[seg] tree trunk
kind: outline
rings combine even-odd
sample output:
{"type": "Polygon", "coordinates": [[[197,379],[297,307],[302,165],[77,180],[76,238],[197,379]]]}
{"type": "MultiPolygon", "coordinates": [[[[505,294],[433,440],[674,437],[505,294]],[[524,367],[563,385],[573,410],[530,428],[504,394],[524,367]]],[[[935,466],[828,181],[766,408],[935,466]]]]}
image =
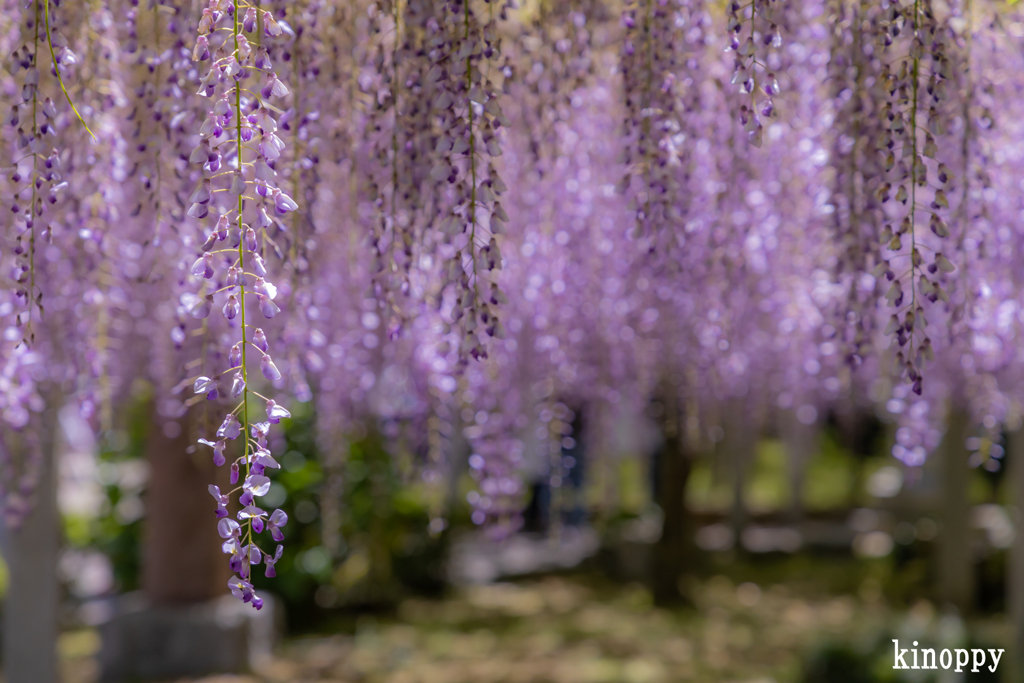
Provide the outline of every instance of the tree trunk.
{"type": "Polygon", "coordinates": [[[5,683],[56,683],[58,674],[56,648],[59,589],[56,571],[59,551],[59,530],[56,497],[55,455],[56,411],[48,410],[44,415],[41,443],[43,463],[32,510],[18,530],[5,529],[4,550],[9,572],[9,585],[4,607],[3,670],[5,683]]]}
{"type": "Polygon", "coordinates": [[[224,492],[227,484],[226,467],[217,470],[212,463],[212,451],[205,447],[189,450],[195,443],[195,436],[190,429],[192,422],[187,416],[181,419],[182,428],[177,436],[167,437],[163,420],[155,417],[147,445],[150,476],[145,496],[146,511],[143,554],[142,581],[143,592],[153,605],[163,605],[198,603],[225,594],[230,574],[226,557],[220,551],[220,540],[216,532],[215,504],[208,491],[209,484],[218,483],[224,492]]]}
{"type": "Polygon", "coordinates": [[[1008,609],[1012,626],[1012,639],[1008,653],[1013,655],[1010,661],[1012,668],[1009,680],[1015,683],[1024,683],[1024,428],[1020,428],[1010,435],[1008,459],[1008,482],[1010,486],[1012,504],[1015,512],[1013,520],[1015,528],[1014,540],[1009,555],[1009,564],[1007,574],[1007,585],[1008,609]]]}
{"type": "Polygon", "coordinates": [[[957,608],[961,615],[966,615],[972,607],[974,594],[973,569],[973,556],[971,540],[969,493],[970,470],[965,442],[970,421],[963,410],[952,409],[950,415],[940,454],[943,461],[943,494],[940,515],[942,525],[939,539],[939,594],[942,601],[957,608]]]}
{"type": "Polygon", "coordinates": [[[684,572],[693,568],[693,559],[695,555],[693,523],[686,506],[685,493],[692,466],[692,456],[687,439],[678,427],[679,421],[665,429],[665,440],[659,453],[656,486],[657,501],[663,513],[662,533],[654,548],[652,572],[652,591],[656,604],[671,605],[687,602],[679,588],[679,579],[684,572]]]}

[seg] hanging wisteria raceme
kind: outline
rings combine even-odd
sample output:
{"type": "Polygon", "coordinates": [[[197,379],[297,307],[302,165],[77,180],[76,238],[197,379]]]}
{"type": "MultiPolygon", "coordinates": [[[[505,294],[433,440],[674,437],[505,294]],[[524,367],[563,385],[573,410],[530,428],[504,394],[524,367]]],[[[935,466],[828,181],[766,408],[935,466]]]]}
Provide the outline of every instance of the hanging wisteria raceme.
{"type": "Polygon", "coordinates": [[[191,311],[194,318],[205,319],[217,308],[238,340],[227,349],[227,367],[210,376],[201,375],[194,380],[194,392],[214,401],[229,381],[228,396],[240,401],[224,418],[213,439],[199,440],[213,449],[214,464],[219,467],[229,462],[228,443],[242,437],[241,453],[230,461],[230,484],[240,486],[228,494],[211,484],[225,554],[229,554],[233,576],[228,585],[235,596],[259,609],[263,606],[251,583],[253,566],[265,562],[267,576],[273,576],[283,548],[279,544],[274,555],[261,549],[254,537],[266,528],[275,542],[282,542],[287,516],[282,510],[266,511],[257,506],[257,499],[269,493],[270,483],[266,470],[280,467],[267,445],[271,426],[290,416],[289,410],[250,387],[249,358],[258,353],[260,373],[272,384],[283,378],[270,353],[271,340],[263,329],[251,323],[254,306],[266,320],[279,313],[276,285],[268,278],[267,261],[274,248],[266,231],[274,224],[270,214],[283,215],[298,208],[294,200],[277,186],[275,166],[285,148],[273,113],[279,109],[270,102],[282,100],[290,92],[273,69],[268,50],[260,41],[280,37],[284,31],[271,13],[251,5],[213,0],[203,11],[192,59],[210,65],[197,94],[214,102],[199,130],[200,140],[189,160],[200,165],[206,173],[191,196],[190,217],[206,219],[213,209],[219,213],[190,272],[201,284],[191,311]],[[227,515],[231,494],[240,490],[237,522],[227,515]],[[265,419],[260,421],[250,410],[257,401],[264,403],[265,419]]]}
{"type": "Polygon", "coordinates": [[[542,176],[551,171],[554,149],[558,142],[556,130],[560,123],[571,116],[571,109],[579,104],[579,89],[589,86],[595,74],[594,53],[591,44],[591,33],[597,22],[607,19],[601,15],[605,9],[599,2],[585,1],[565,3],[541,3],[536,17],[525,18],[520,41],[523,57],[521,81],[528,91],[527,101],[533,106],[523,111],[526,128],[531,136],[530,150],[535,171],[542,176]]]}
{"type": "Polygon", "coordinates": [[[885,165],[893,180],[879,188],[880,199],[889,203],[888,223],[880,235],[884,258],[874,272],[890,281],[884,298],[895,309],[884,333],[895,336],[898,346],[894,362],[899,374],[911,381],[913,392],[921,395],[925,364],[935,358],[932,342],[928,334],[925,302],[950,301],[942,276],[956,268],[943,253],[942,242],[929,240],[917,226],[926,217],[931,234],[943,241],[951,236],[947,220],[950,203],[947,194],[955,176],[940,156],[938,142],[952,126],[948,94],[956,66],[955,44],[948,28],[937,19],[929,0],[916,0],[904,10],[893,5],[878,24],[883,29],[881,45],[900,55],[893,63],[886,63],[880,76],[891,98],[882,109],[883,120],[890,122],[883,138],[885,165]]]}
{"type": "Polygon", "coordinates": [[[21,72],[20,89],[6,122],[15,132],[15,148],[19,156],[13,160],[10,180],[13,186],[13,197],[10,208],[14,218],[16,264],[11,276],[17,286],[13,296],[21,309],[15,317],[17,325],[24,328],[20,342],[30,344],[34,341],[33,313],[38,320],[43,308],[43,295],[36,283],[37,240],[48,242],[53,238],[46,219],[47,207],[57,202],[61,191],[67,187],[62,174],[63,161],[57,148],[52,144],[57,133],[56,127],[57,109],[52,99],[40,90],[40,57],[48,47],[54,74],[59,74],[61,65],[73,65],[78,59],[69,49],[63,36],[50,28],[50,3],[46,0],[31,3],[31,17],[26,20],[31,38],[20,45],[11,56],[10,69],[16,76],[21,72]],[[54,51],[51,41],[55,34],[60,50],[60,58],[54,51]]]}
{"type": "Polygon", "coordinates": [[[879,112],[888,98],[880,78],[881,60],[876,57],[879,47],[871,34],[860,29],[865,25],[876,27],[883,10],[877,3],[837,0],[829,5],[830,16],[831,58],[829,62],[829,80],[835,109],[834,120],[842,129],[834,135],[831,156],[834,179],[832,191],[833,221],[840,249],[835,266],[836,278],[847,291],[840,316],[846,319],[840,321],[842,351],[851,367],[856,367],[872,354],[873,328],[880,285],[871,273],[880,260],[881,246],[878,242],[885,216],[882,211],[883,195],[878,195],[885,176],[883,156],[876,151],[876,144],[884,135],[884,123],[879,112]]]}
{"type": "Polygon", "coordinates": [[[1015,190],[1022,158],[1020,149],[1005,142],[1020,134],[1019,85],[1003,75],[1003,68],[1013,70],[1018,59],[1019,31],[1006,31],[982,40],[981,36],[1002,23],[998,16],[979,10],[976,3],[966,3],[949,19],[950,29],[964,55],[960,72],[970,75],[961,82],[960,118],[953,137],[961,138],[951,152],[960,154],[956,173],[961,184],[953,197],[959,200],[949,224],[957,245],[954,252],[955,278],[950,287],[951,305],[929,319],[933,338],[946,342],[938,350],[921,398],[896,397],[892,404],[901,418],[893,455],[918,464],[939,441],[946,412],[956,411],[969,417],[973,433],[967,442],[972,464],[994,471],[1000,468],[999,430],[1004,424],[1012,428],[1019,424],[1021,401],[1018,383],[1020,318],[1019,271],[1011,255],[1020,233],[1015,226],[1020,209],[1019,195],[1015,190]]]}
{"type": "Polygon", "coordinates": [[[427,77],[436,79],[439,93],[434,105],[441,120],[441,135],[437,144],[443,158],[430,172],[436,180],[446,179],[452,187],[452,208],[438,228],[443,240],[438,246],[437,255],[443,262],[443,275],[454,299],[450,321],[459,331],[461,353],[478,360],[487,356],[485,340],[505,335],[496,308],[503,296],[491,274],[501,268],[502,256],[496,238],[508,214],[498,200],[507,188],[493,164],[502,152],[498,131],[508,121],[502,111],[495,83],[512,74],[500,65],[500,39],[496,32],[497,15],[506,13],[504,6],[495,13],[494,3],[487,3],[487,20],[481,21],[469,0],[449,0],[443,6],[432,69],[427,77]]]}
{"type": "Polygon", "coordinates": [[[787,0],[753,0],[749,3],[742,3],[737,0],[729,0],[727,13],[729,35],[727,49],[735,54],[731,83],[738,86],[740,95],[749,96],[749,101],[740,106],[739,118],[751,144],[759,148],[763,143],[764,121],[777,118],[778,114],[773,100],[780,92],[780,85],[776,75],[778,51],[783,45],[783,35],[780,27],[782,10],[787,7],[787,0]]]}
{"type": "Polygon", "coordinates": [[[65,289],[47,287],[53,274],[69,267],[66,259],[85,244],[69,234],[61,215],[68,199],[67,164],[71,153],[61,145],[62,130],[67,128],[69,116],[58,107],[69,71],[77,62],[77,56],[69,47],[54,3],[33,1],[24,7],[7,7],[10,19],[3,33],[3,52],[10,55],[7,65],[12,78],[7,85],[9,113],[5,168],[8,182],[3,194],[10,204],[0,256],[7,281],[0,295],[0,324],[3,328],[0,352],[3,368],[0,393],[0,434],[3,468],[3,520],[16,530],[30,512],[49,442],[44,441],[46,396],[54,382],[67,391],[89,345],[77,329],[67,335],[62,346],[51,343],[55,325],[77,322],[80,310],[61,315],[69,302],[62,296],[74,280],[65,276],[58,284],[65,289]]]}
{"type": "Polygon", "coordinates": [[[700,17],[699,5],[695,8],[648,0],[629,7],[622,18],[627,31],[622,58],[623,84],[627,94],[627,135],[635,140],[626,153],[627,175],[623,181],[625,191],[634,180],[640,187],[635,196],[638,235],[652,239],[658,228],[668,229],[681,218],[680,206],[686,201],[680,194],[685,175],[679,172],[686,156],[687,118],[677,111],[677,102],[682,103],[679,90],[692,97],[696,90],[675,80],[687,77],[696,63],[686,63],[684,31],[693,16],[700,17]]]}
{"type": "MultiPolygon", "coordinates": [[[[176,0],[102,0],[84,5],[5,2],[0,41],[8,68],[0,76],[5,117],[3,199],[9,209],[0,244],[0,479],[6,523],[14,527],[30,511],[53,412],[70,403],[106,438],[122,428],[138,379],[153,385],[155,419],[168,436],[187,426],[226,474],[230,489],[210,487],[235,595],[259,608],[252,571],[274,575],[288,518],[261,507],[295,402],[311,403],[326,468],[324,541],[336,552],[345,444],[373,431],[400,462],[415,462],[425,484],[459,476],[458,461],[469,458],[471,519],[500,537],[519,528],[529,485],[549,488],[558,509],[571,510],[581,442],[596,469],[616,455],[616,424],[660,406],[663,429],[715,442],[738,405],[754,425],[783,411],[810,425],[841,405],[871,403],[898,423],[893,454],[909,466],[919,466],[940,440],[946,415],[969,415],[975,462],[994,468],[998,431],[1023,415],[1021,335],[1024,285],[1015,257],[1020,248],[1024,24],[1018,8],[991,1],[756,0],[750,3],[659,0],[514,3],[480,0],[208,0],[198,7],[176,0]]],[[[448,503],[432,503],[430,531],[445,529],[448,503]]]]}

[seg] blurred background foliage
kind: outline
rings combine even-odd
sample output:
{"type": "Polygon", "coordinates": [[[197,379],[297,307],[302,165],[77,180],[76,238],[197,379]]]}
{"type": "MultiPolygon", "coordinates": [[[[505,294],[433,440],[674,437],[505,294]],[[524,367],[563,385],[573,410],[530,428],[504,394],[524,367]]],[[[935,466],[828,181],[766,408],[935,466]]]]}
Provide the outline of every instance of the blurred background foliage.
{"type": "MultiPolygon", "coordinates": [[[[272,582],[257,574],[256,585],[281,599],[292,639],[265,680],[300,680],[317,643],[328,642],[339,680],[434,680],[427,673],[442,665],[441,681],[513,680],[495,673],[503,666],[528,680],[576,681],[769,680],[807,683],[926,682],[946,679],[892,671],[891,638],[913,635],[956,646],[1006,647],[1005,571],[1008,542],[998,534],[1008,510],[1003,470],[971,469],[970,493],[975,525],[985,543],[976,563],[976,612],[967,621],[938,611],[936,595],[936,474],[931,463],[911,478],[886,453],[887,426],[871,424],[865,438],[851,442],[833,422],[820,431],[795,491],[787,441],[770,432],[755,445],[744,494],[749,519],[741,540],[729,539],[733,489],[713,445],[695,459],[686,492],[687,506],[695,521],[698,561],[679,584],[689,606],[670,610],[654,608],[642,567],[659,530],[651,454],[620,458],[591,467],[573,495],[582,507],[565,508],[523,536],[543,550],[583,530],[597,538],[600,549],[563,568],[539,567],[497,576],[499,583],[474,586],[456,578],[460,543],[479,555],[498,551],[471,522],[466,498],[475,482],[453,462],[454,481],[424,482],[415,451],[401,442],[401,424],[362,425],[327,443],[317,437],[315,414],[300,408],[284,423],[281,468],[264,503],[287,511],[285,551],[272,582]],[[775,533],[800,526],[805,541],[789,548],[783,536],[747,539],[752,530],[775,533]],[[547,660],[550,677],[530,678],[525,672],[547,660]],[[824,541],[815,542],[805,529],[821,527],[824,541]]],[[[147,481],[145,446],[150,428],[150,396],[142,390],[121,431],[109,434],[99,445],[95,472],[101,495],[96,515],[64,514],[67,553],[102,555],[109,570],[109,581],[82,582],[82,563],[68,565],[63,650],[69,672],[96,652],[88,608],[138,588],[147,481]]],[[[333,680],[322,666],[310,680],[333,680]]],[[[973,673],[963,680],[995,680],[973,673]]]]}

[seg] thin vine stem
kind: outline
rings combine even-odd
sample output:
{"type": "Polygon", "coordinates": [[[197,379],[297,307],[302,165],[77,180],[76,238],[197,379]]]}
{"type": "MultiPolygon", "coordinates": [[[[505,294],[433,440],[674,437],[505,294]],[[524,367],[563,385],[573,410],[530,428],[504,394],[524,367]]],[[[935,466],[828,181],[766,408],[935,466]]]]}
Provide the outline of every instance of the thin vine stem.
{"type": "Polygon", "coordinates": [[[97,137],[91,130],[75,106],[65,86],[61,73],[60,67],[56,58],[53,46],[49,18],[49,4],[50,0],[41,0],[44,5],[46,36],[53,67],[55,73],[60,87],[70,107],[85,129],[94,140],[98,141],[97,137]]]}

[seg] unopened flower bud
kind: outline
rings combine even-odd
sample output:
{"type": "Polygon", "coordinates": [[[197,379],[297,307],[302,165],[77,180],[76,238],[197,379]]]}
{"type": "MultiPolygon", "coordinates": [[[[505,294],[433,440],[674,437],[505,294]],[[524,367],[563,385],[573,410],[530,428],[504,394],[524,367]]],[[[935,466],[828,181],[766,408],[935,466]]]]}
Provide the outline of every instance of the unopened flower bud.
{"type": "Polygon", "coordinates": [[[251,46],[244,35],[237,35],[238,45],[238,59],[243,62],[248,59],[251,54],[252,50],[251,46]]]}
{"type": "Polygon", "coordinates": [[[241,342],[237,343],[230,349],[228,358],[229,362],[229,368],[236,368],[241,366],[242,360],[242,355],[241,342]]]}
{"type": "Polygon", "coordinates": [[[234,398],[241,396],[246,386],[242,373],[238,372],[233,377],[231,393],[234,398]]]}
{"type": "Polygon", "coordinates": [[[216,388],[216,381],[206,376],[199,376],[194,383],[194,394],[205,394],[216,388]]]}
{"type": "Polygon", "coordinates": [[[253,344],[265,353],[269,351],[269,346],[264,332],[261,328],[257,328],[253,335],[253,344]]]}
{"type": "Polygon", "coordinates": [[[280,36],[283,32],[281,27],[270,12],[265,11],[263,14],[264,32],[267,37],[273,37],[280,36]]]}
{"type": "Polygon", "coordinates": [[[251,252],[256,252],[258,248],[257,238],[254,230],[250,227],[245,229],[245,249],[251,252]]]}
{"type": "Polygon", "coordinates": [[[278,191],[274,192],[275,207],[278,213],[283,215],[290,211],[295,211],[298,207],[297,203],[285,193],[278,191]]]}
{"type": "Polygon", "coordinates": [[[243,28],[245,32],[251,33],[255,30],[257,21],[256,10],[254,7],[249,7],[246,12],[243,22],[243,28]]]}
{"type": "Polygon", "coordinates": [[[260,366],[262,374],[269,380],[274,381],[281,379],[281,374],[269,355],[264,355],[261,360],[260,366]]]}
{"type": "Polygon", "coordinates": [[[222,311],[226,319],[232,320],[239,314],[240,308],[239,302],[237,297],[235,294],[231,294],[228,298],[227,302],[224,305],[222,311]]]}
{"type": "Polygon", "coordinates": [[[281,309],[267,296],[263,294],[258,294],[259,308],[266,318],[273,318],[281,309]]]}
{"type": "Polygon", "coordinates": [[[190,271],[192,275],[204,277],[206,280],[212,278],[214,274],[213,261],[213,255],[205,252],[193,265],[190,271]]]}
{"type": "Polygon", "coordinates": [[[200,35],[197,39],[192,55],[193,61],[205,61],[210,59],[210,55],[208,39],[206,35],[200,35]]]}
{"type": "Polygon", "coordinates": [[[260,277],[265,277],[267,273],[263,259],[260,255],[256,254],[253,258],[251,265],[255,274],[260,277]]]}
{"type": "Polygon", "coordinates": [[[271,299],[275,299],[278,291],[277,288],[273,283],[265,281],[262,277],[258,277],[252,289],[258,294],[262,294],[271,299]]]}
{"type": "Polygon", "coordinates": [[[272,221],[268,215],[264,206],[260,206],[257,211],[257,226],[262,229],[268,228],[273,224],[272,221]]]}

